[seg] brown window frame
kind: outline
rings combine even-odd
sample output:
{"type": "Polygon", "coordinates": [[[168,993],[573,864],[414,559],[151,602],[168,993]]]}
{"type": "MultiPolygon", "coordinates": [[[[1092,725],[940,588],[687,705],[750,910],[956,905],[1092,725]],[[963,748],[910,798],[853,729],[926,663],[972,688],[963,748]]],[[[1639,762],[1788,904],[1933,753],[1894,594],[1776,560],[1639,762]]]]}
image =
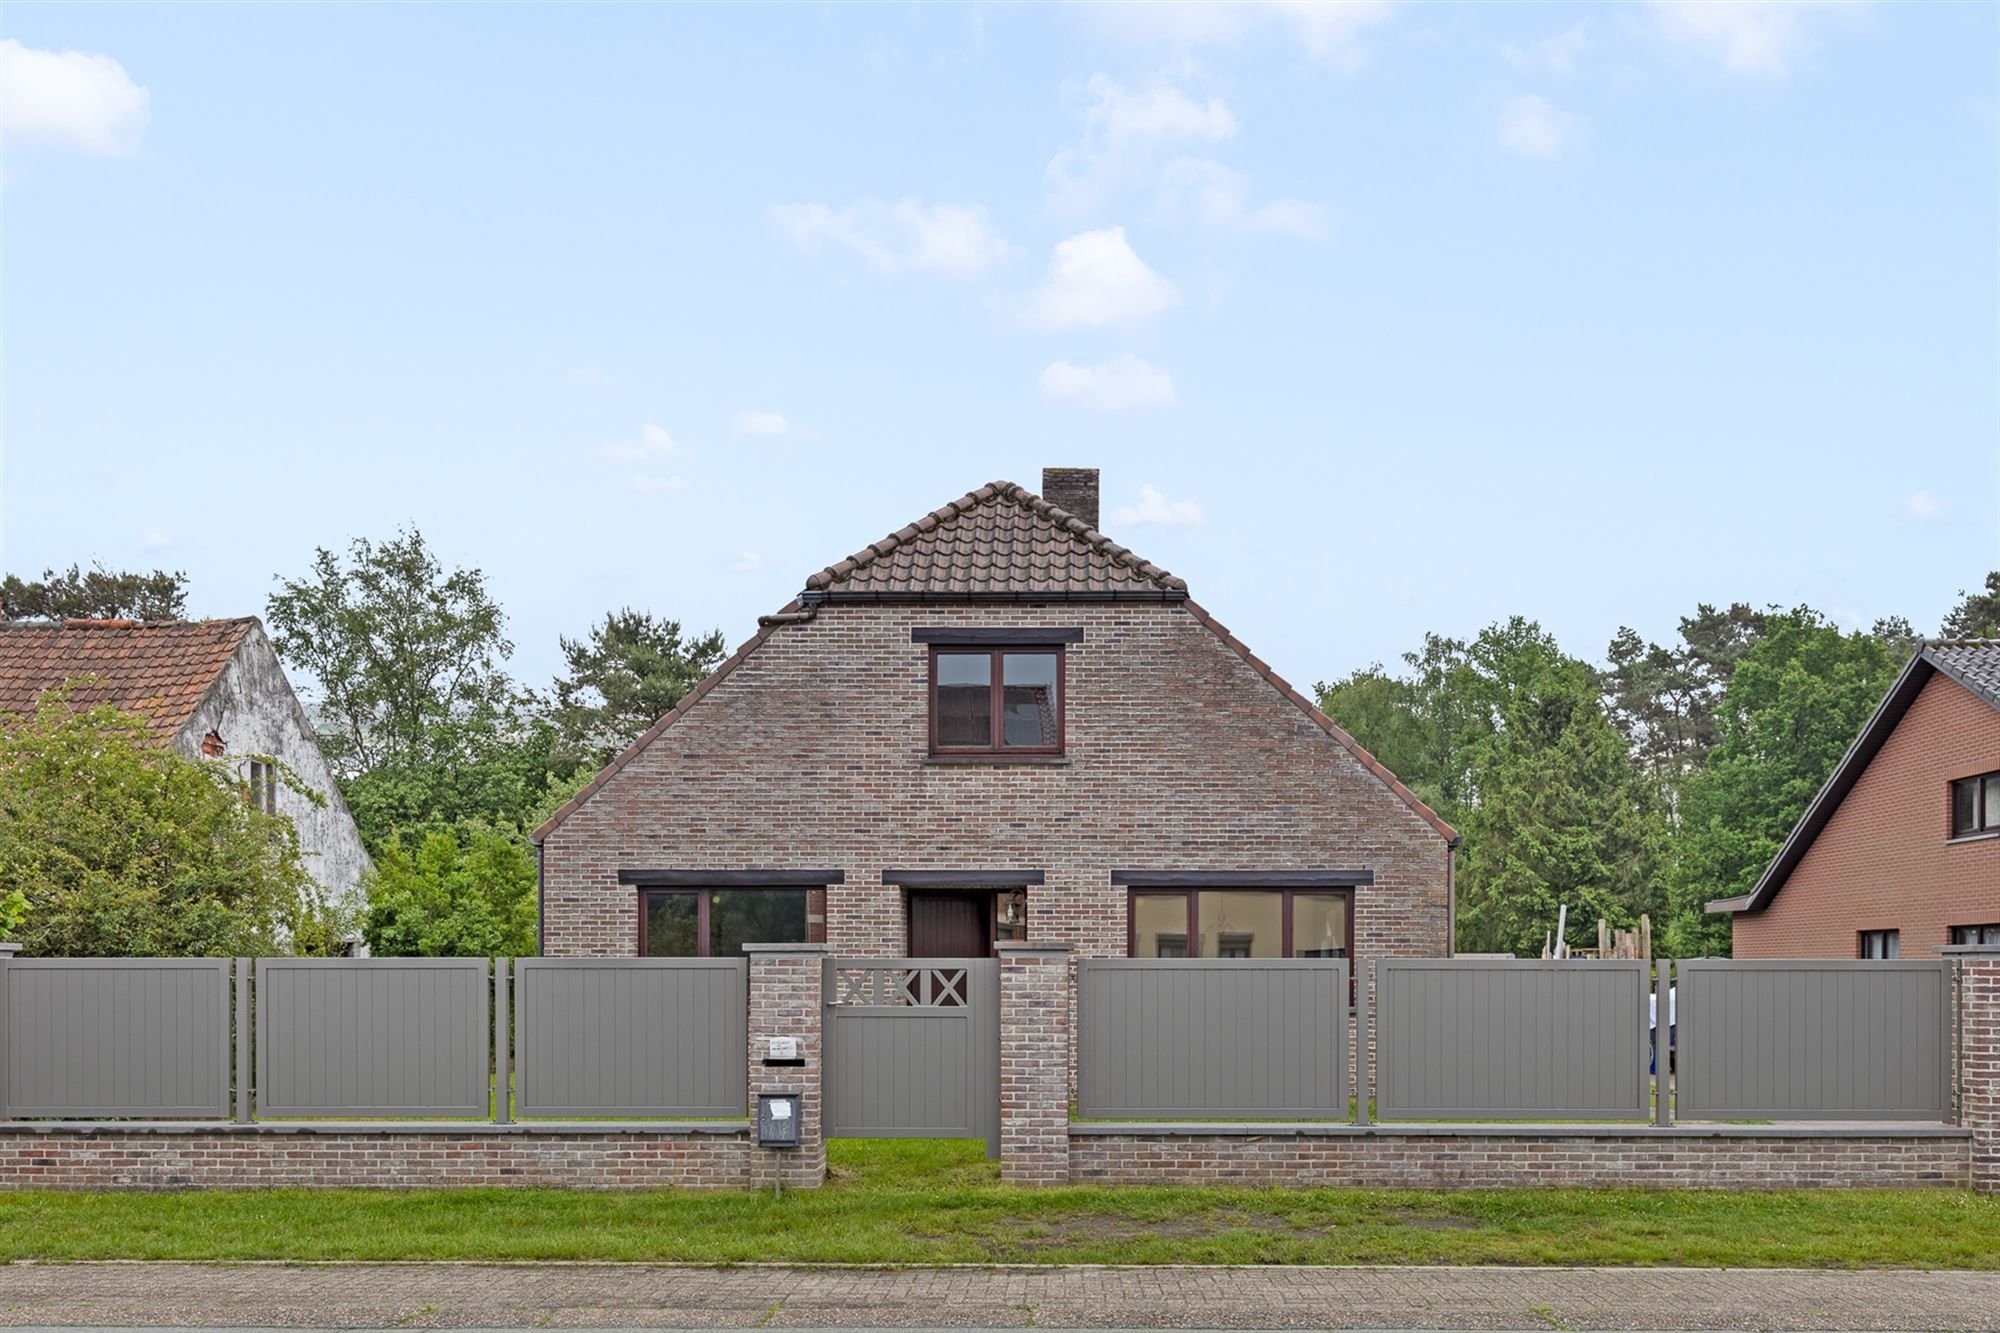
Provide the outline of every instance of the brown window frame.
{"type": "Polygon", "coordinates": [[[1061,643],[1012,643],[1000,645],[953,643],[934,643],[929,646],[927,697],[929,755],[934,757],[961,758],[1053,757],[1065,754],[1068,693],[1066,674],[1066,653],[1061,643]],[[1005,693],[1003,660],[1009,653],[1054,655],[1056,668],[1055,744],[1040,746],[1012,746],[1004,744],[1005,693]],[[941,656],[987,656],[990,660],[989,695],[989,735],[995,742],[988,746],[944,746],[938,742],[939,704],[938,661],[941,656]]]}
{"type": "Polygon", "coordinates": [[[1971,838],[2000,833],[2000,811],[1988,811],[1986,797],[1992,781],[2000,778],[2000,770],[1953,779],[1947,784],[1947,817],[1948,839],[1971,838]],[[1956,824],[1956,795],[1958,787],[1971,783],[1974,798],[1973,823],[1969,828],[1961,829],[1956,824]]]}
{"type": "Polygon", "coordinates": [[[1875,961],[1892,961],[1900,958],[1900,928],[1885,928],[1859,931],[1857,935],[1857,957],[1864,960],[1875,961]],[[1870,939],[1879,939],[1886,945],[1893,943],[1895,947],[1895,953],[1869,954],[1868,949],[1870,939]]]}
{"type": "MultiPolygon", "coordinates": [[[[1137,958],[1136,901],[1138,896],[1182,896],[1186,903],[1188,948],[1197,949],[1200,937],[1198,894],[1205,892],[1276,892],[1282,895],[1281,959],[1293,959],[1294,902],[1296,895],[1340,897],[1344,900],[1347,944],[1345,958],[1352,966],[1356,957],[1355,918],[1355,885],[1276,887],[1252,884],[1234,885],[1209,885],[1187,888],[1141,884],[1127,887],[1127,958],[1137,958]]],[[[1190,952],[1183,956],[1188,960],[1200,961],[1198,953],[1190,952]]]]}
{"type": "Polygon", "coordinates": [[[656,895],[679,895],[694,896],[697,907],[696,941],[698,950],[694,957],[710,958],[711,895],[719,891],[749,891],[798,892],[805,895],[808,943],[813,932],[812,918],[815,888],[796,884],[712,884],[703,886],[681,885],[668,886],[650,885],[639,887],[637,894],[637,957],[651,957],[648,948],[648,899],[656,895]]]}

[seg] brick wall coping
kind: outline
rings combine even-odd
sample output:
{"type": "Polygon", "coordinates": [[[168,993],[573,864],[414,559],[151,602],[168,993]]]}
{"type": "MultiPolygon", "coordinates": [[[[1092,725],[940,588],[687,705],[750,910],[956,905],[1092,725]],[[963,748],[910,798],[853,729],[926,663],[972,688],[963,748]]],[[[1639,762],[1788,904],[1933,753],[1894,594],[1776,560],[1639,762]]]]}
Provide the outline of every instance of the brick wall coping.
{"type": "Polygon", "coordinates": [[[18,1120],[0,1121],[0,1136],[20,1134],[207,1134],[244,1135],[438,1135],[455,1137],[545,1135],[574,1135],[725,1136],[747,1134],[752,1126],[747,1119],[739,1121],[690,1122],[536,1121],[497,1124],[491,1121],[280,1121],[252,1122],[176,1120],[18,1120]]]}
{"type": "Polygon", "coordinates": [[[2000,958],[2000,945],[1986,944],[1974,944],[1972,945],[1951,945],[1939,946],[1939,953],[1951,957],[1984,958],[2000,958]]]}
{"type": "Polygon", "coordinates": [[[1000,955],[1027,955],[1060,956],[1069,954],[1072,950],[1072,945],[1065,943],[1037,943],[1017,941],[995,943],[996,953],[1000,955]]]}
{"type": "Polygon", "coordinates": [[[1664,1128],[1647,1124],[1509,1123],[1418,1123],[1358,1126],[1346,1123],[1164,1122],[1089,1122],[1069,1124],[1070,1137],[1353,1138],[1425,1137],[1539,1139],[1545,1138],[1716,1139],[1964,1139],[1973,1136],[1969,1128],[1942,1124],[1873,1122],[1755,1125],[1679,1124],[1664,1128]]]}
{"type": "Polygon", "coordinates": [[[821,943],[747,943],[741,946],[746,955],[756,957],[792,958],[799,957],[823,957],[832,953],[831,945],[821,943]]]}

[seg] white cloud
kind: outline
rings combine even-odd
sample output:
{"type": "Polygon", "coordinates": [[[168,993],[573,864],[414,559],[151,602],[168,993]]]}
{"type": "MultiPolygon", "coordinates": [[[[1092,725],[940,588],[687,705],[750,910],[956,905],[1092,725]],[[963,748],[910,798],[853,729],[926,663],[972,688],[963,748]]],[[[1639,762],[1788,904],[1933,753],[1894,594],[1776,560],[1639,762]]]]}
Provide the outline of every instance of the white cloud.
{"type": "Polygon", "coordinates": [[[1554,158],[1581,144],[1586,134],[1586,124],[1581,118],[1562,110],[1543,97],[1531,95],[1510,98],[1501,109],[1499,135],[1503,146],[1517,155],[1533,158],[1554,158]]]}
{"type": "Polygon", "coordinates": [[[739,428],[743,433],[755,436],[774,437],[786,435],[791,429],[788,419],[779,413],[763,410],[747,410],[740,414],[738,421],[739,428]]]}
{"type": "Polygon", "coordinates": [[[1039,382],[1041,394],[1048,399],[1071,402],[1095,411],[1131,411],[1172,405],[1178,397],[1169,372],[1128,353],[1099,364],[1081,366],[1065,361],[1054,362],[1042,372],[1039,382]]]}
{"type": "Polygon", "coordinates": [[[755,572],[762,569],[764,564],[763,558],[760,553],[753,551],[746,551],[739,554],[731,566],[733,572],[744,573],[755,572]]]}
{"type": "Polygon", "coordinates": [[[1079,233],[1055,245],[1044,278],[1027,296],[1021,313],[1029,323],[1049,330],[1141,321],[1159,313],[1180,300],[1175,286],[1145,263],[1129,245],[1123,226],[1079,233]]]}
{"type": "Polygon", "coordinates": [[[1853,7],[1841,0],[1654,0],[1652,8],[1659,29],[1666,38],[1695,50],[1720,64],[1728,73],[1752,77],[1782,78],[1808,42],[1808,20],[1853,7]]]}
{"type": "Polygon", "coordinates": [[[939,273],[956,277],[976,277],[1012,254],[1012,247],[991,227],[983,206],[925,203],[911,196],[892,203],[865,198],[839,210],[821,203],[774,205],[770,216],[801,250],[813,255],[828,246],[851,250],[877,271],[939,273]]]}
{"type": "Polygon", "coordinates": [[[685,489],[687,483],[686,478],[679,476],[634,475],[631,479],[631,489],[643,494],[673,494],[685,489]]]}
{"type": "Polygon", "coordinates": [[[1262,31],[1277,31],[1314,60],[1352,71],[1362,63],[1365,53],[1359,40],[1364,31],[1388,19],[1392,6],[1385,0],[1264,0],[1260,2],[1171,3],[1094,4],[1083,11],[1102,33],[1130,43],[1187,50],[1203,46],[1230,46],[1262,31]]]}
{"type": "Polygon", "coordinates": [[[1061,213],[1079,215],[1104,207],[1119,193],[1148,184],[1160,156],[1171,145],[1190,142],[1216,143],[1235,135],[1241,126],[1220,98],[1197,99],[1163,78],[1135,90],[1099,73],[1086,84],[1091,100],[1080,114],[1082,133],[1079,142],[1059,151],[1048,164],[1044,176],[1051,206],[1061,213]]]}
{"type": "Polygon", "coordinates": [[[1159,196],[1161,215],[1172,218],[1189,215],[1206,225],[1219,228],[1285,234],[1308,239],[1325,239],[1330,229],[1323,207],[1287,196],[1252,207],[1248,201],[1248,177],[1214,160],[1183,156],[1167,164],[1162,173],[1159,196]]]}
{"type": "Polygon", "coordinates": [[[1202,512],[1197,502],[1189,500],[1170,501],[1152,485],[1141,485],[1136,504],[1118,509],[1110,516],[1113,524],[1123,526],[1191,527],[1200,525],[1203,520],[1202,512]]]}
{"type": "Polygon", "coordinates": [[[103,54],[37,49],[13,39],[0,40],[0,127],[10,142],[39,143],[103,156],[121,156],[136,152],[149,118],[149,90],[135,83],[117,60],[103,54]]]}
{"type": "Polygon", "coordinates": [[[675,452],[676,447],[669,433],[657,425],[647,424],[642,429],[639,439],[635,442],[620,442],[605,445],[603,451],[606,457],[616,461],[644,461],[665,457],[675,452]]]}
{"type": "Polygon", "coordinates": [[[140,541],[143,549],[148,552],[158,552],[170,544],[170,539],[163,529],[157,526],[146,526],[140,534],[140,541]]]}
{"type": "Polygon", "coordinates": [[[1946,506],[1943,502],[1934,497],[1926,490],[1919,490],[1907,498],[1903,505],[1906,518],[1919,523],[1934,521],[1942,516],[1946,506]]]}
{"type": "Polygon", "coordinates": [[[1586,24],[1579,22],[1566,30],[1523,45],[1508,43],[1502,46],[1502,55],[1508,64],[1526,73],[1568,76],[1573,72],[1578,58],[1589,43],[1586,24]]]}

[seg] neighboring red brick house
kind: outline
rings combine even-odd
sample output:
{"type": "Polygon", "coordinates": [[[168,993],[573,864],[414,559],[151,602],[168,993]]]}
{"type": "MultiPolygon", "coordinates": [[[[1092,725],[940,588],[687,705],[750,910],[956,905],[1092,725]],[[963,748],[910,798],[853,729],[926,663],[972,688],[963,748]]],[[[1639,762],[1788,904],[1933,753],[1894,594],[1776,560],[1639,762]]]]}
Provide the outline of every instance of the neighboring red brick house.
{"type": "Polygon", "coordinates": [[[1732,912],[1735,957],[1933,957],[1939,947],[1957,943],[2000,943],[2000,640],[1931,643],[1916,653],[1751,894],[1708,904],[1711,912],[1732,912]]]}
{"type": "Polygon", "coordinates": [[[1045,471],[1045,499],[1006,481],[982,487],[819,573],[722,666],[533,835],[542,854],[542,950],[549,955],[739,954],[743,942],[824,941],[851,955],[971,956],[1009,938],[1068,943],[1087,956],[1444,956],[1452,947],[1454,830],[1187,597],[1186,584],[1098,533],[1095,470],[1045,471]]]}

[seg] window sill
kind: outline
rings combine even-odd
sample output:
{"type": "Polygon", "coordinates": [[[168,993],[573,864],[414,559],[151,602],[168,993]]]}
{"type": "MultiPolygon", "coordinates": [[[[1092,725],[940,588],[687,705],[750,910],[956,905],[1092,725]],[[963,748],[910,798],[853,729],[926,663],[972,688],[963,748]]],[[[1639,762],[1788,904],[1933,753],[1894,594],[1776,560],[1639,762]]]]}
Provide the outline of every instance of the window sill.
{"type": "Polygon", "coordinates": [[[1954,836],[1947,839],[1947,845],[1988,841],[2000,839],[2000,829],[1988,829],[1977,832],[1954,836]]]}
{"type": "Polygon", "coordinates": [[[940,755],[927,753],[921,757],[923,764],[948,767],[980,766],[1065,766],[1071,762],[1067,755],[1015,755],[993,754],[969,755],[940,755]]]}

